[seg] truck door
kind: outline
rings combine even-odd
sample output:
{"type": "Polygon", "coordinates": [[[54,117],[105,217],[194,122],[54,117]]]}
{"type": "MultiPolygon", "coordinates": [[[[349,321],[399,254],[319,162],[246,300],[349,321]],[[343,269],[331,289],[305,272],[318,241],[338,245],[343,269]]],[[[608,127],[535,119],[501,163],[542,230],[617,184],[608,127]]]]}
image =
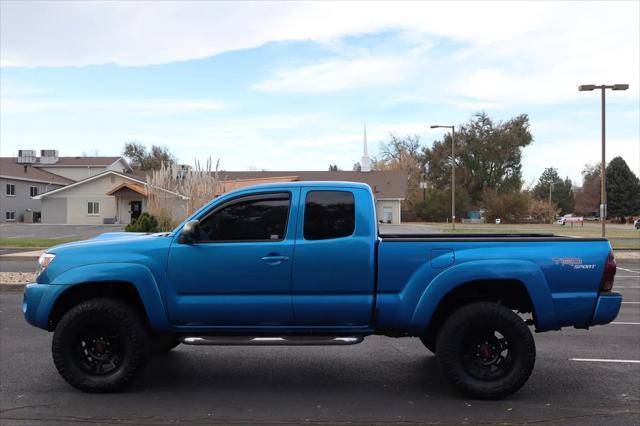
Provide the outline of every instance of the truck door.
{"type": "Polygon", "coordinates": [[[343,187],[308,187],[301,190],[295,257],[293,268],[293,303],[295,324],[322,327],[357,327],[370,325],[374,301],[375,237],[373,205],[371,194],[363,189],[347,189],[343,187]]]}
{"type": "Polygon", "coordinates": [[[171,323],[177,326],[281,326],[292,322],[291,289],[291,276],[297,212],[291,206],[296,206],[299,189],[284,192],[251,194],[231,199],[215,207],[200,218],[200,239],[189,244],[173,243],[169,252],[167,301],[171,323]]]}

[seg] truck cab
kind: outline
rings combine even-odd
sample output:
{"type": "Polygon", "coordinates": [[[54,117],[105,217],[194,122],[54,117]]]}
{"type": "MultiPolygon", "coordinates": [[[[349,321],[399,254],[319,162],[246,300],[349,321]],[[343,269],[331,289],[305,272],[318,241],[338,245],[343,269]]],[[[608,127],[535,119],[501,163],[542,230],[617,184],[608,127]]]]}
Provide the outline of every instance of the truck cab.
{"type": "Polygon", "coordinates": [[[302,186],[289,186],[286,190],[269,187],[232,194],[187,223],[191,228],[190,233],[174,240],[168,251],[166,291],[167,310],[172,327],[189,329],[195,326],[216,329],[240,329],[248,327],[274,331],[290,330],[292,326],[358,332],[371,332],[374,305],[376,229],[374,220],[375,212],[369,187],[359,184],[313,184],[302,186]]]}

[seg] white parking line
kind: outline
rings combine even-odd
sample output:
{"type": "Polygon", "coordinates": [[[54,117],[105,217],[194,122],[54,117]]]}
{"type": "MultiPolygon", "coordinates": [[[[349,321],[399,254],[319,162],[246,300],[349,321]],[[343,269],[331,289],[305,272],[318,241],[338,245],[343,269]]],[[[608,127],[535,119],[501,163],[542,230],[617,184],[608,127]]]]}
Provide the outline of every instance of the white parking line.
{"type": "Polygon", "coordinates": [[[640,360],[632,360],[610,359],[597,359],[575,358],[570,358],[569,360],[573,361],[582,362],[599,362],[620,363],[640,363],[640,360]]]}
{"type": "Polygon", "coordinates": [[[609,324],[620,325],[640,325],[640,322],[612,322],[609,324]]]}
{"type": "Polygon", "coordinates": [[[633,273],[640,274],[640,271],[636,270],[629,269],[620,267],[617,267],[617,269],[623,270],[627,272],[631,272],[633,273]]]}
{"type": "Polygon", "coordinates": [[[620,289],[640,289],[640,286],[615,286],[615,288],[620,289]]]}
{"type": "Polygon", "coordinates": [[[623,300],[622,304],[640,304],[640,302],[624,302],[623,300]]]}

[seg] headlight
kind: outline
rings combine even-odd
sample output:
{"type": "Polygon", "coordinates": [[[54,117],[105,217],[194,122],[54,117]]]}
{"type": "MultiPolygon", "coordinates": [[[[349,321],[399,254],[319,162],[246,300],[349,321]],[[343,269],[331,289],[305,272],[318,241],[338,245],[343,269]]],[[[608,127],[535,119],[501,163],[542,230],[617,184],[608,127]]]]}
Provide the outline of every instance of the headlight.
{"type": "Polygon", "coordinates": [[[38,262],[39,263],[41,270],[42,270],[46,269],[51,262],[55,258],[55,254],[51,253],[44,253],[39,257],[38,262]]]}

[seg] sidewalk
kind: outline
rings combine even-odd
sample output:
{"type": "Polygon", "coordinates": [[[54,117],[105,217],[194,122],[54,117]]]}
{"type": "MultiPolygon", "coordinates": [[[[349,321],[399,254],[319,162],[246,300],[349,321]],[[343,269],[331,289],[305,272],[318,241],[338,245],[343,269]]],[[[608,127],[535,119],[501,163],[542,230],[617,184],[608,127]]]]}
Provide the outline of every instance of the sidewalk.
{"type": "Polygon", "coordinates": [[[38,250],[24,251],[13,253],[9,253],[0,255],[0,260],[11,261],[37,260],[41,254],[45,252],[45,249],[36,249],[38,250]]]}

